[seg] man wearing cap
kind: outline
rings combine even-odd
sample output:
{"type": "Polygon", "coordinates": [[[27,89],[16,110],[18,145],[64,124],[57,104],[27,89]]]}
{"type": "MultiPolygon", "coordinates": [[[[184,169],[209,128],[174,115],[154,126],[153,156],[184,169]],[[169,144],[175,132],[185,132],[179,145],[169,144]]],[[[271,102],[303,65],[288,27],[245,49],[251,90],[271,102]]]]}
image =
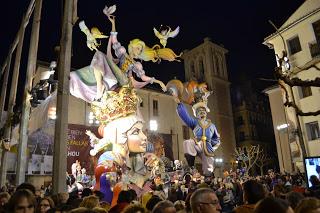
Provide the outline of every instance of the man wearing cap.
{"type": "Polygon", "coordinates": [[[220,145],[220,137],[214,124],[207,118],[207,113],[211,111],[207,106],[207,101],[200,101],[194,104],[192,107],[195,117],[189,115],[186,107],[182,104],[178,98],[174,98],[178,104],[177,109],[178,116],[183,120],[185,124],[193,130],[194,137],[188,140],[184,140],[184,150],[186,159],[190,167],[194,166],[195,157],[198,156],[202,159],[202,169],[205,176],[211,175],[213,168],[214,158],[213,160],[214,152],[220,145]]]}

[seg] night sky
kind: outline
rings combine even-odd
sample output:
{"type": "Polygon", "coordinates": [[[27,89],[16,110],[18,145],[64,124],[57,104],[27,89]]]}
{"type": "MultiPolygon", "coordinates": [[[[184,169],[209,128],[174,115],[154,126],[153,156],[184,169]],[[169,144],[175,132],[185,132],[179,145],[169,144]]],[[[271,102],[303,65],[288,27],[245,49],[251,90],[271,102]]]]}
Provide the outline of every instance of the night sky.
{"type": "MultiPolygon", "coordinates": [[[[87,48],[85,35],[79,29],[78,22],[84,20],[89,28],[96,26],[105,34],[109,34],[111,27],[110,23],[102,12],[105,4],[110,5],[117,4],[116,19],[117,23],[118,39],[125,47],[131,39],[140,38],[149,46],[159,43],[153,32],[153,27],[159,28],[161,24],[170,26],[174,28],[180,26],[180,33],[176,38],[168,40],[167,47],[172,48],[177,54],[186,49],[191,49],[202,43],[204,37],[210,37],[212,42],[224,46],[229,52],[227,56],[227,63],[230,80],[234,83],[239,73],[245,73],[248,77],[255,78],[263,77],[272,79],[272,72],[275,66],[274,52],[262,44],[264,38],[275,31],[268,22],[270,18],[279,28],[304,1],[300,0],[271,0],[262,2],[253,0],[235,1],[215,1],[211,0],[197,1],[189,1],[167,0],[159,1],[145,0],[141,1],[123,0],[114,1],[98,0],[78,0],[78,13],[79,19],[74,28],[73,35],[73,47],[72,67],[79,68],[89,64],[94,53],[87,48]]],[[[61,16],[61,1],[44,0],[43,4],[38,59],[46,61],[56,60],[54,46],[59,45],[61,16]]],[[[0,51],[0,64],[2,65],[21,22],[22,14],[26,11],[29,1],[25,0],[2,1],[1,23],[2,27],[0,35],[1,46],[0,51]]],[[[165,82],[176,76],[180,79],[184,79],[183,62],[161,62],[161,64],[154,64],[150,62],[143,62],[147,74],[153,76],[165,82]]],[[[20,83],[24,78],[26,58],[28,53],[27,46],[30,36],[31,23],[30,22],[25,38],[20,83]]],[[[108,40],[104,40],[100,50],[104,51],[108,40]]]]}

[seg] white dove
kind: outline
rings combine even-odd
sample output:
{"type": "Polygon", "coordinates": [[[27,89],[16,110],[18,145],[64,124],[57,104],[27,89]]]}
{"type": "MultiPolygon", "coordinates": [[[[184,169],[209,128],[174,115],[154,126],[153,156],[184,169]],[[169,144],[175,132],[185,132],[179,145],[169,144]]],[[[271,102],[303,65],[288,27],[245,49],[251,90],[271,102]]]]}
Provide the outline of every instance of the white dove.
{"type": "Polygon", "coordinates": [[[103,8],[103,13],[108,16],[109,16],[115,12],[116,10],[116,5],[113,5],[109,7],[107,6],[105,6],[104,10],[103,8]]]}
{"type": "Polygon", "coordinates": [[[156,28],[153,28],[154,34],[160,39],[160,43],[164,46],[162,47],[166,47],[168,37],[169,38],[173,38],[177,36],[180,30],[180,29],[179,25],[173,32],[169,26],[168,29],[164,30],[161,30],[161,34],[156,28]]]}
{"type": "Polygon", "coordinates": [[[90,31],[86,25],[84,21],[80,21],[82,22],[79,22],[79,26],[81,30],[81,31],[85,33],[87,37],[87,45],[88,47],[91,51],[96,50],[97,52],[97,47],[101,45],[97,42],[96,38],[100,38],[100,39],[104,38],[108,38],[108,36],[102,34],[98,29],[99,28],[94,27],[91,29],[91,33],[90,31]]]}

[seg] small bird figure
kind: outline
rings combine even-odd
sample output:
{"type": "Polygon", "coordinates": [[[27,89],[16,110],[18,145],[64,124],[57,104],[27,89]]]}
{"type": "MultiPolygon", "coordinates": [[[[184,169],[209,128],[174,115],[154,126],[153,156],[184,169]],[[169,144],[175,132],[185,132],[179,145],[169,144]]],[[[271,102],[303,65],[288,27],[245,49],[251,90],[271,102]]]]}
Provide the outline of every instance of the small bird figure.
{"type": "Polygon", "coordinates": [[[79,24],[81,31],[85,33],[87,37],[87,45],[88,47],[91,51],[96,50],[97,52],[97,47],[101,46],[100,45],[97,41],[96,39],[108,38],[109,37],[100,32],[98,28],[94,27],[91,29],[91,33],[90,31],[83,20],[79,24]]]}
{"type": "Polygon", "coordinates": [[[105,6],[104,10],[103,8],[103,13],[107,16],[109,16],[113,14],[116,10],[116,5],[115,5],[108,7],[109,6],[105,6]]]}
{"type": "MultiPolygon", "coordinates": [[[[180,29],[179,25],[173,32],[169,26],[168,29],[163,30],[162,29],[160,33],[156,28],[153,28],[154,33],[156,36],[156,37],[160,39],[160,43],[161,43],[163,47],[166,47],[168,37],[169,38],[173,38],[177,36],[180,30],[180,29]]],[[[160,26],[160,28],[159,31],[161,28],[160,26]]]]}

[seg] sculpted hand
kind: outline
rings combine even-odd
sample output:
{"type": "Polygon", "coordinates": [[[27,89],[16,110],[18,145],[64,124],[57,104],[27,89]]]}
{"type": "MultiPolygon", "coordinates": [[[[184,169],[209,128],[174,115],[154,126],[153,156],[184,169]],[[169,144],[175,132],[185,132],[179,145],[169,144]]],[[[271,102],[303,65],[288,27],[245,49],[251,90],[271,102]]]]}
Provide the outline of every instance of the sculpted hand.
{"type": "Polygon", "coordinates": [[[180,103],[181,103],[180,99],[176,96],[173,96],[174,101],[179,104],[180,103]]]}
{"type": "Polygon", "coordinates": [[[155,154],[151,153],[147,153],[144,155],[144,159],[145,158],[147,159],[145,163],[145,166],[150,167],[154,167],[155,165],[153,164],[156,164],[159,160],[157,156],[155,154]]]}
{"type": "Polygon", "coordinates": [[[115,22],[115,16],[113,15],[109,15],[107,16],[109,20],[113,25],[115,22]]]}
{"type": "Polygon", "coordinates": [[[165,85],[162,81],[158,80],[154,80],[154,82],[159,84],[163,91],[166,92],[167,90],[166,86],[165,85]]]}
{"type": "Polygon", "coordinates": [[[164,93],[165,92],[167,91],[167,89],[164,83],[160,81],[159,85],[160,85],[164,93]]]}

